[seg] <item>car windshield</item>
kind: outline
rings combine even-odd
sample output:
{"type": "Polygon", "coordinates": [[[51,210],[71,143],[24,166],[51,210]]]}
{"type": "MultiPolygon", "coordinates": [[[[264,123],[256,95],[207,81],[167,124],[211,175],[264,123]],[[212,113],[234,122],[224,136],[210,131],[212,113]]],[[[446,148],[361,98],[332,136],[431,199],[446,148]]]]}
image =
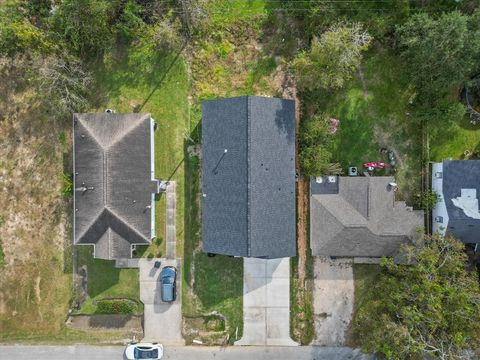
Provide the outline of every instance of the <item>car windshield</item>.
{"type": "Polygon", "coordinates": [[[158,349],[147,349],[135,348],[134,355],[135,359],[157,359],[158,357],[158,349]]]}

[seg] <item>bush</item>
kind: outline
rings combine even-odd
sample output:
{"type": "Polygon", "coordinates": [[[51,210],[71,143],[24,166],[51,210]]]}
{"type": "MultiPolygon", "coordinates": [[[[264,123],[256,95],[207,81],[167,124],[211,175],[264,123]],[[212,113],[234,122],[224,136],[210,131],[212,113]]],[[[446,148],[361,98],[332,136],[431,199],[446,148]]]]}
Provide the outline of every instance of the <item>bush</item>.
{"type": "Polygon", "coordinates": [[[70,174],[62,174],[61,178],[62,182],[62,190],[61,190],[63,197],[68,198],[72,197],[73,195],[73,182],[72,175],[70,174]]]}
{"type": "Polygon", "coordinates": [[[117,299],[110,300],[99,300],[97,303],[97,307],[95,313],[98,314],[133,314],[138,310],[138,305],[134,302],[130,300],[124,299],[121,300],[117,299]]]}
{"type": "Polygon", "coordinates": [[[6,264],[4,251],[3,250],[2,242],[0,239],[0,268],[3,268],[5,265],[6,264]]]}
{"type": "Polygon", "coordinates": [[[339,164],[331,162],[332,156],[331,152],[328,149],[332,139],[332,135],[328,123],[328,117],[323,114],[322,115],[318,115],[302,123],[300,138],[300,164],[303,174],[309,176],[315,176],[341,173],[341,168],[339,164]]]}
{"type": "Polygon", "coordinates": [[[52,19],[52,29],[58,37],[66,41],[70,49],[85,58],[94,56],[111,47],[113,40],[113,35],[109,23],[110,20],[107,11],[110,7],[110,2],[103,0],[64,0],[56,11],[52,19]]]}
{"type": "Polygon", "coordinates": [[[418,208],[427,210],[431,210],[437,203],[439,199],[439,197],[437,193],[431,190],[427,190],[429,191],[424,191],[421,193],[416,194],[415,199],[415,206],[418,208]]]}

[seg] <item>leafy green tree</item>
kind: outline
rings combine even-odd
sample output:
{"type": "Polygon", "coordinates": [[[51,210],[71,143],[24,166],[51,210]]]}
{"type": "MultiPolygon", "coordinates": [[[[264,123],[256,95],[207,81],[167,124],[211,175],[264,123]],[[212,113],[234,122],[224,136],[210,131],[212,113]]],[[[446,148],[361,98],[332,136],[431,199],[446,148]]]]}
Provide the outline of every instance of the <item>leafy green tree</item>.
{"type": "Polygon", "coordinates": [[[7,56],[13,56],[18,53],[26,51],[33,53],[48,51],[52,49],[53,45],[44,32],[39,28],[31,23],[29,19],[25,16],[21,10],[11,4],[0,6],[0,55],[7,56]]]}
{"type": "Polygon", "coordinates": [[[409,245],[404,248],[406,264],[395,264],[392,259],[383,259],[381,273],[372,287],[368,297],[364,299],[353,320],[355,337],[361,342],[365,351],[374,352],[382,358],[395,360],[406,359],[478,359],[480,352],[480,293],[477,274],[466,270],[467,257],[462,243],[451,237],[442,238],[437,235],[422,237],[416,245],[409,245]]]}
{"type": "Polygon", "coordinates": [[[478,66],[478,59],[480,55],[480,32],[478,28],[478,13],[471,17],[464,15],[459,12],[455,11],[434,18],[425,13],[414,14],[405,24],[397,28],[398,45],[406,65],[406,70],[412,82],[416,85],[418,102],[422,104],[433,105],[446,98],[453,98],[452,102],[456,101],[457,93],[451,90],[456,90],[463,85],[478,66]]]}
{"type": "Polygon", "coordinates": [[[293,61],[292,66],[295,72],[297,79],[297,84],[300,88],[308,90],[314,90],[319,88],[328,89],[338,89],[344,86],[345,82],[352,78],[354,73],[360,64],[363,51],[367,50],[370,44],[372,39],[368,32],[362,29],[361,25],[357,23],[339,23],[331,27],[318,38],[314,37],[309,51],[300,53],[293,61]]]}
{"type": "Polygon", "coordinates": [[[85,58],[89,58],[101,53],[106,49],[110,48],[113,41],[113,33],[109,23],[109,16],[108,11],[110,2],[103,0],[63,0],[56,10],[52,20],[53,30],[60,38],[64,40],[75,53],[85,58]]]}

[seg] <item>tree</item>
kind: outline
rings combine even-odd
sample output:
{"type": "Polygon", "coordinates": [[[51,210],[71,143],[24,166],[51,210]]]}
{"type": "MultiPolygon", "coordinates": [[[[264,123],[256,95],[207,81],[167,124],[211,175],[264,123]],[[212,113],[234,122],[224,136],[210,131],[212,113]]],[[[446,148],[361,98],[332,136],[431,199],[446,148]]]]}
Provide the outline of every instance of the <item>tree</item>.
{"type": "Polygon", "coordinates": [[[444,102],[444,98],[455,98],[449,101],[455,103],[457,94],[453,91],[463,85],[478,66],[478,58],[480,54],[480,32],[478,28],[478,11],[475,16],[469,17],[457,11],[446,13],[437,18],[433,18],[424,12],[414,15],[404,24],[397,28],[398,45],[406,65],[406,70],[411,80],[416,86],[418,103],[433,106],[443,100],[443,108],[448,108],[444,102]]]}
{"type": "Polygon", "coordinates": [[[292,66],[295,72],[297,79],[297,83],[300,88],[308,90],[314,90],[319,88],[330,89],[337,89],[343,87],[346,81],[352,78],[353,74],[360,64],[362,52],[368,49],[372,39],[368,32],[362,29],[361,25],[357,23],[350,24],[346,23],[339,23],[331,27],[318,38],[313,38],[310,51],[300,53],[293,61],[292,66]]]}
{"type": "Polygon", "coordinates": [[[478,359],[480,353],[480,290],[476,272],[466,272],[467,257],[462,243],[451,237],[442,238],[437,235],[422,237],[416,245],[409,245],[404,248],[406,264],[395,264],[392,259],[382,259],[381,272],[368,295],[357,312],[353,321],[355,337],[361,341],[365,351],[374,352],[383,358],[394,359],[478,359]]]}
{"type": "Polygon", "coordinates": [[[37,58],[32,65],[32,83],[38,89],[37,93],[40,94],[45,103],[55,115],[63,116],[75,112],[81,112],[86,110],[88,106],[88,102],[87,97],[92,78],[89,72],[85,70],[77,60],[71,59],[68,61],[54,57],[48,57],[44,58],[37,58]]]}
{"type": "Polygon", "coordinates": [[[300,136],[300,164],[303,174],[310,176],[316,176],[330,174],[336,174],[341,173],[341,168],[339,164],[331,162],[332,155],[328,149],[332,138],[328,123],[328,118],[325,114],[314,116],[314,117],[303,122],[302,124],[300,136]]]}
{"type": "Polygon", "coordinates": [[[93,56],[102,52],[106,49],[110,48],[113,40],[113,35],[109,23],[109,17],[107,11],[109,7],[109,2],[104,0],[64,0],[56,10],[52,20],[53,30],[57,36],[66,41],[71,49],[84,58],[93,56]]]}

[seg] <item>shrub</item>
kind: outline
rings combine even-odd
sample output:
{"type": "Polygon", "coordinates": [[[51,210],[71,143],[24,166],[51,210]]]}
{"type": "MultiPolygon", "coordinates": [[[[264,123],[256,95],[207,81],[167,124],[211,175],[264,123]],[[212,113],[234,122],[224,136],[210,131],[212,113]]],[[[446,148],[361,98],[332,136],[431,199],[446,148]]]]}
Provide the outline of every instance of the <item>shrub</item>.
{"type": "Polygon", "coordinates": [[[95,313],[98,314],[134,314],[138,307],[136,303],[130,300],[124,299],[113,299],[111,300],[99,300],[97,303],[97,307],[95,313]]]}
{"type": "Polygon", "coordinates": [[[0,268],[3,268],[5,265],[6,264],[4,251],[3,250],[2,242],[0,239],[0,268]]]}
{"type": "Polygon", "coordinates": [[[73,182],[72,175],[70,174],[62,174],[61,178],[62,184],[62,190],[61,190],[63,197],[68,198],[72,197],[73,195],[73,182]]]}

